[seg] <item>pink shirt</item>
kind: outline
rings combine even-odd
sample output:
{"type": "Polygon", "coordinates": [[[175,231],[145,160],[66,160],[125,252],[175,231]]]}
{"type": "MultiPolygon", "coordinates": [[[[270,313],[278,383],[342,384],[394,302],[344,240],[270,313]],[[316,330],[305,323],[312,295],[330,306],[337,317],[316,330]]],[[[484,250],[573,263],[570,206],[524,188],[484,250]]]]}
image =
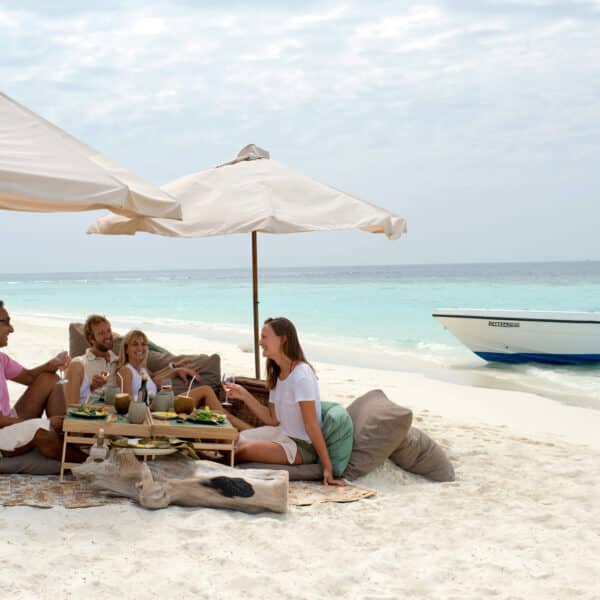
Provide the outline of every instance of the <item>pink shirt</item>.
{"type": "Polygon", "coordinates": [[[7,380],[12,379],[20,374],[23,369],[23,366],[0,351],[0,411],[4,416],[9,416],[11,412],[9,396],[7,384],[7,380]]]}

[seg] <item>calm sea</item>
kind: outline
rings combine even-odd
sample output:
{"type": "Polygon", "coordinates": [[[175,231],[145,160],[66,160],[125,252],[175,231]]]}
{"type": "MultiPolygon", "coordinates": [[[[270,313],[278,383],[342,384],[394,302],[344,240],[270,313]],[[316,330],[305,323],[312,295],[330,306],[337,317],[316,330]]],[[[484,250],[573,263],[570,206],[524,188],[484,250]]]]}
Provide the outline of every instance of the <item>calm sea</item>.
{"type": "MultiPolygon", "coordinates": [[[[286,315],[296,323],[310,358],[346,364],[425,372],[431,376],[469,383],[544,393],[568,403],[600,409],[600,367],[511,366],[487,364],[470,353],[430,316],[439,307],[484,307],[545,310],[600,311],[600,261],[557,263],[528,263],[282,268],[263,269],[260,273],[260,317],[286,315]]],[[[151,330],[165,329],[233,342],[248,350],[251,346],[252,300],[250,272],[242,269],[125,272],[17,274],[0,275],[0,295],[12,313],[55,316],[81,321],[91,311],[109,315],[116,329],[124,330],[135,325],[151,330]]]]}

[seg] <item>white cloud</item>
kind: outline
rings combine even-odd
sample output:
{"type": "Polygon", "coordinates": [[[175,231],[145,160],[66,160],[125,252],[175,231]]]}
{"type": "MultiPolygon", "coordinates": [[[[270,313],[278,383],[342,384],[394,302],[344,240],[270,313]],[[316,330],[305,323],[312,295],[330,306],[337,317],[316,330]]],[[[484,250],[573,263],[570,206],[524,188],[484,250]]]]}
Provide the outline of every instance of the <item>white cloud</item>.
{"type": "Polygon", "coordinates": [[[600,133],[600,105],[596,82],[600,80],[600,21],[587,17],[600,3],[546,2],[532,8],[529,2],[442,2],[324,2],[319,13],[300,4],[274,4],[271,9],[249,3],[210,10],[199,6],[147,0],[112,10],[81,9],[77,14],[62,15],[0,9],[0,76],[4,91],[72,131],[110,155],[134,161],[139,172],[160,183],[191,169],[226,160],[247,141],[255,141],[319,174],[334,174],[341,189],[373,188],[378,197],[419,214],[419,204],[409,205],[416,192],[433,185],[433,181],[458,181],[461,173],[485,186],[496,177],[520,178],[523,189],[537,181],[527,170],[547,168],[545,182],[560,168],[569,169],[576,159],[593,173],[600,133]],[[361,147],[369,160],[361,163],[353,149],[361,147]],[[311,158],[308,149],[319,146],[319,158],[311,158]],[[403,193],[397,194],[400,175],[403,193]]]}
{"type": "Polygon", "coordinates": [[[133,33],[145,35],[157,35],[163,33],[166,29],[164,21],[158,18],[143,17],[136,20],[133,25],[133,33]]]}

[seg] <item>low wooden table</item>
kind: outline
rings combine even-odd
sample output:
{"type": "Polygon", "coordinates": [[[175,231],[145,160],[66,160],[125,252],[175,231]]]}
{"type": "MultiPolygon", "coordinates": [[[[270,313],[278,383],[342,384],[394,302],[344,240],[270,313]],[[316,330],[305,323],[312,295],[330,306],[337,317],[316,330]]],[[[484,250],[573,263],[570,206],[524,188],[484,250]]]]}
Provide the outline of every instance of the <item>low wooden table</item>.
{"type": "Polygon", "coordinates": [[[104,429],[105,437],[114,436],[135,437],[146,438],[152,435],[149,411],[144,424],[131,424],[125,415],[119,415],[111,412],[105,419],[89,419],[69,416],[68,412],[63,422],[64,438],[60,474],[60,482],[64,480],[64,469],[70,469],[78,464],[65,462],[67,444],[90,445],[95,443],[100,429],[104,429]]]}
{"type": "MultiPolygon", "coordinates": [[[[143,438],[158,436],[164,436],[192,440],[194,448],[200,450],[221,451],[230,452],[230,465],[234,467],[235,444],[240,434],[227,420],[221,425],[199,425],[191,423],[181,423],[154,419],[148,411],[144,424],[131,424],[125,416],[112,413],[105,419],[89,419],[77,417],[66,416],[63,423],[64,438],[60,474],[60,481],[64,481],[64,470],[77,466],[77,463],[65,463],[67,444],[90,445],[95,443],[100,429],[104,429],[104,434],[107,438],[113,436],[143,438]]],[[[146,454],[152,454],[150,448],[146,454]]],[[[107,407],[110,411],[113,407],[107,407]]]]}
{"type": "Polygon", "coordinates": [[[224,451],[230,453],[230,465],[234,467],[235,445],[240,433],[226,419],[223,424],[215,425],[202,425],[186,422],[181,423],[174,420],[159,420],[150,415],[150,420],[153,436],[163,436],[194,440],[193,441],[194,448],[199,450],[224,451]]]}

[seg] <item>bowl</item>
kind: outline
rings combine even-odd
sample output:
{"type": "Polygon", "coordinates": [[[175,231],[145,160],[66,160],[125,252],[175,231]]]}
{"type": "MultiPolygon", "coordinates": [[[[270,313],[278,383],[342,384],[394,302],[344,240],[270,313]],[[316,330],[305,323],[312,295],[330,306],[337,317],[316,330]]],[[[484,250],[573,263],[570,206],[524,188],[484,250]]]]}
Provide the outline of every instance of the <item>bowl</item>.
{"type": "Polygon", "coordinates": [[[195,404],[194,400],[192,397],[185,395],[176,395],[174,402],[174,408],[176,413],[184,413],[189,414],[193,411],[195,404]]]}
{"type": "Polygon", "coordinates": [[[115,410],[120,414],[127,414],[131,400],[131,396],[126,393],[118,393],[114,395],[114,400],[115,410]]]}

